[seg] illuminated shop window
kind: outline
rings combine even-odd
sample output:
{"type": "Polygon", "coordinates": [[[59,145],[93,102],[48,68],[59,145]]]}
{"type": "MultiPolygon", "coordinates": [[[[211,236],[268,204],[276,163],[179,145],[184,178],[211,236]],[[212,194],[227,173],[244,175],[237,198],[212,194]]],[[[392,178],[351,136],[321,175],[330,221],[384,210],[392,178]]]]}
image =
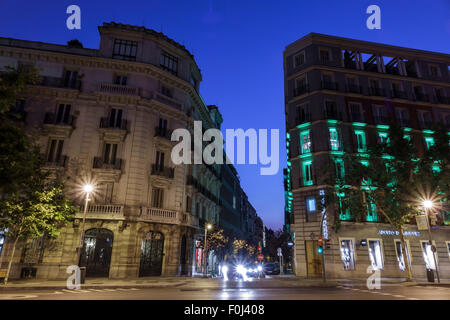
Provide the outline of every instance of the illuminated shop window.
{"type": "Polygon", "coordinates": [[[431,246],[428,241],[421,241],[422,247],[422,252],[426,266],[427,270],[428,269],[436,270],[436,266],[434,260],[433,253],[431,247],[431,246]]]}
{"type": "MultiPolygon", "coordinates": [[[[399,264],[399,267],[401,271],[404,271],[406,267],[405,264],[403,256],[403,253],[400,240],[395,240],[396,252],[397,256],[397,260],[399,264]]],[[[405,248],[408,261],[410,266],[411,266],[410,250],[409,249],[408,243],[409,242],[405,241],[405,248]]]]}
{"type": "Polygon", "coordinates": [[[378,220],[377,216],[377,212],[375,203],[371,202],[369,202],[367,206],[367,216],[366,220],[369,222],[375,222],[378,220]]]}
{"type": "Polygon", "coordinates": [[[384,263],[382,254],[382,250],[381,241],[379,240],[369,240],[368,242],[369,246],[368,247],[369,255],[371,263],[373,270],[382,270],[384,267],[384,263]]]}
{"type": "Polygon", "coordinates": [[[389,137],[387,132],[378,132],[378,138],[380,143],[389,143],[389,137]]]}
{"type": "Polygon", "coordinates": [[[330,146],[332,151],[338,151],[339,149],[339,139],[338,132],[336,128],[329,128],[330,136],[330,146]]]}
{"type": "Polygon", "coordinates": [[[355,130],[356,139],[357,147],[357,151],[360,152],[365,152],[366,150],[366,136],[364,131],[360,130],[355,130]]]}
{"type": "Polygon", "coordinates": [[[303,173],[303,184],[306,186],[311,185],[313,184],[312,171],[312,161],[305,161],[302,163],[303,173]]]}
{"type": "Polygon", "coordinates": [[[305,130],[300,133],[301,152],[301,154],[311,153],[311,143],[310,132],[309,130],[305,130]]]}
{"type": "Polygon", "coordinates": [[[341,239],[340,242],[340,247],[341,257],[343,264],[344,270],[354,270],[355,268],[354,247],[353,240],[351,239],[341,239]]]}
{"type": "Polygon", "coordinates": [[[0,257],[1,255],[4,243],[5,238],[4,236],[4,232],[2,231],[0,231],[0,257]]]}

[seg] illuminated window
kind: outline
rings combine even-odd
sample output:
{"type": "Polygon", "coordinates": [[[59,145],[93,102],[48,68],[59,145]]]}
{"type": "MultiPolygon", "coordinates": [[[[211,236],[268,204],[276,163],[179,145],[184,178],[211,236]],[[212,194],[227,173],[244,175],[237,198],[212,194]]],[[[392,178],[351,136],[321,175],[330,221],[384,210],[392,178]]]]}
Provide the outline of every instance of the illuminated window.
{"type": "Polygon", "coordinates": [[[354,270],[355,268],[354,247],[353,240],[351,239],[341,239],[340,242],[340,247],[341,257],[343,264],[344,270],[354,270]]]}
{"type": "Polygon", "coordinates": [[[427,269],[437,270],[436,269],[435,261],[435,257],[437,261],[437,256],[433,257],[433,254],[430,243],[427,241],[421,241],[422,247],[422,252],[426,266],[427,269]]]}
{"type": "Polygon", "coordinates": [[[342,221],[349,221],[350,219],[350,212],[348,208],[346,210],[344,214],[343,210],[343,206],[342,202],[344,197],[345,197],[345,193],[341,192],[342,193],[337,193],[337,195],[339,199],[339,219],[342,221]]]}
{"type": "Polygon", "coordinates": [[[384,263],[383,259],[382,250],[381,240],[368,240],[369,247],[368,245],[369,255],[370,259],[373,270],[380,270],[384,268],[384,263]]]}
{"type": "Polygon", "coordinates": [[[388,134],[387,132],[378,132],[378,138],[380,143],[389,143],[389,139],[388,134]]]}
{"type": "Polygon", "coordinates": [[[429,148],[432,147],[434,144],[434,138],[432,137],[425,137],[425,141],[427,149],[431,149],[429,148]]]}
{"type": "Polygon", "coordinates": [[[357,147],[357,152],[365,152],[366,150],[366,139],[365,132],[361,130],[355,130],[356,139],[357,147]]]}
{"type": "MultiPolygon", "coordinates": [[[[403,253],[400,240],[395,240],[396,252],[397,256],[397,260],[399,264],[399,267],[401,271],[404,271],[406,267],[405,266],[404,258],[403,257],[403,253]]],[[[409,242],[405,241],[405,246],[406,254],[409,264],[410,268],[411,266],[411,261],[408,243],[409,242]]]]}
{"type": "Polygon", "coordinates": [[[329,128],[330,136],[330,146],[332,151],[338,151],[339,149],[339,139],[338,132],[336,128],[329,128]]]}
{"type": "Polygon", "coordinates": [[[336,178],[341,180],[344,179],[345,173],[344,163],[343,159],[335,159],[334,163],[335,167],[335,170],[336,178]]]}
{"type": "Polygon", "coordinates": [[[316,199],[314,197],[310,197],[306,199],[307,209],[308,212],[311,212],[316,211],[316,199]]]}
{"type": "Polygon", "coordinates": [[[303,184],[306,186],[311,185],[313,184],[312,173],[312,161],[306,161],[302,163],[303,171],[303,184]]]}
{"type": "Polygon", "coordinates": [[[311,153],[311,143],[310,132],[309,130],[305,130],[300,133],[301,152],[301,154],[311,153]]]}
{"type": "Polygon", "coordinates": [[[4,235],[4,231],[0,231],[0,257],[1,255],[4,243],[5,238],[4,235]]]}
{"type": "Polygon", "coordinates": [[[370,202],[367,205],[367,216],[366,220],[370,222],[374,222],[378,220],[377,217],[376,203],[370,202]]]}

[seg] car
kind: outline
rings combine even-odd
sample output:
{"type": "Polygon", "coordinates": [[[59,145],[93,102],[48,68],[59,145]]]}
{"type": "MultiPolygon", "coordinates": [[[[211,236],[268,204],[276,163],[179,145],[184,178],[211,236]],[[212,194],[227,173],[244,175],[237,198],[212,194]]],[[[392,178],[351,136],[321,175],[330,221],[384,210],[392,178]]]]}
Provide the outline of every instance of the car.
{"type": "Polygon", "coordinates": [[[278,275],[280,274],[280,270],[279,263],[271,262],[264,264],[264,270],[265,274],[270,275],[278,275]]]}

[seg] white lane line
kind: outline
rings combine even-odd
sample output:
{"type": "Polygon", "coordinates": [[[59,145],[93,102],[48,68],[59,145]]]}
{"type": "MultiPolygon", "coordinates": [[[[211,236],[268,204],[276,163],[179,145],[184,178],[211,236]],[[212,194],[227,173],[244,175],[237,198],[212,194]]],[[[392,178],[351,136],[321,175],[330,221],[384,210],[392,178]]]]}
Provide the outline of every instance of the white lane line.
{"type": "Polygon", "coordinates": [[[96,289],[88,289],[89,291],[94,292],[104,292],[102,290],[96,289]]]}
{"type": "Polygon", "coordinates": [[[78,291],[80,290],[74,290],[62,289],[63,292],[72,293],[77,293],[75,294],[82,293],[78,291]]]}
{"type": "Polygon", "coordinates": [[[421,299],[415,298],[406,298],[409,300],[419,300],[421,299]]]}
{"type": "Polygon", "coordinates": [[[407,298],[405,296],[401,295],[393,295],[393,297],[403,298],[407,298]]]}

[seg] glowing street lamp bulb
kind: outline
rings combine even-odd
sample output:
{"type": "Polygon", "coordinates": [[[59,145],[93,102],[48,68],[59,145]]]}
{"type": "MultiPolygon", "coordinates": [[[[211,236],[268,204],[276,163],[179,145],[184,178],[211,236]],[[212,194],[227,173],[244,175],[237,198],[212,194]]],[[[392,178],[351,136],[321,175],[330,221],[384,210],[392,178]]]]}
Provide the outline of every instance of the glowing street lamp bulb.
{"type": "Polygon", "coordinates": [[[424,200],[423,203],[424,207],[428,209],[432,207],[433,206],[433,202],[430,200],[424,200]]]}
{"type": "Polygon", "coordinates": [[[207,229],[211,229],[212,227],[211,223],[210,225],[209,223],[207,226],[207,229]]]}
{"type": "Polygon", "coordinates": [[[83,188],[84,192],[89,193],[93,191],[93,186],[90,184],[85,184],[83,188]]]}

